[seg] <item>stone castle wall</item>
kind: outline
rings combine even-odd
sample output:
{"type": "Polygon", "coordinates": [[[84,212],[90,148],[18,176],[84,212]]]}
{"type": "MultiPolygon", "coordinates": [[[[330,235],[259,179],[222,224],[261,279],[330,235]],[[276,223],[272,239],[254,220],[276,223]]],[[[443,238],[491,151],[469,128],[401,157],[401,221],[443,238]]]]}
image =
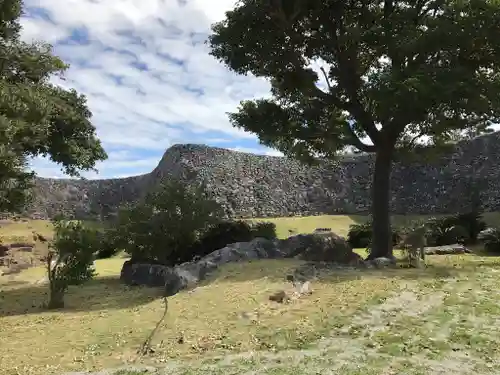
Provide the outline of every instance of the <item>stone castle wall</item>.
{"type": "MultiPolygon", "coordinates": [[[[194,172],[194,179],[206,181],[208,192],[224,205],[228,217],[262,217],[345,213],[367,213],[371,204],[370,190],[373,167],[373,159],[371,155],[345,157],[337,162],[323,163],[314,167],[309,167],[289,158],[262,156],[231,151],[224,149],[190,144],[173,146],[167,150],[157,167],[149,174],[121,179],[80,181],[70,180],[36,179],[35,200],[29,211],[32,216],[51,217],[59,212],[74,213],[78,218],[111,213],[121,204],[137,200],[163,178],[181,178],[186,171],[194,172]]],[[[420,163],[396,163],[392,175],[392,194],[391,211],[396,214],[448,213],[467,210],[472,204],[480,202],[485,211],[495,211],[500,209],[500,191],[498,184],[500,173],[500,133],[494,133],[458,144],[454,152],[432,162],[420,163]]]]}

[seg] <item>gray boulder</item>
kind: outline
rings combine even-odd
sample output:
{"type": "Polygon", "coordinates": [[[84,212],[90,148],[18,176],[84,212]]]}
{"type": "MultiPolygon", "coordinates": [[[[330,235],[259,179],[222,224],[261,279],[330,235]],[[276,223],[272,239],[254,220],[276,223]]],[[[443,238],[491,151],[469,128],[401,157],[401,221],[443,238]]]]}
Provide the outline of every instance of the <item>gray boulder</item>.
{"type": "Polygon", "coordinates": [[[141,285],[155,287],[164,286],[166,275],[168,272],[169,268],[163,265],[142,263],[133,263],[130,259],[124,262],[121,270],[120,279],[123,282],[128,285],[141,285]]]}
{"type": "Polygon", "coordinates": [[[396,262],[394,258],[383,257],[380,257],[373,259],[371,262],[375,268],[389,268],[394,267],[396,266],[396,262]]]}
{"type": "Polygon", "coordinates": [[[141,285],[155,287],[164,287],[167,296],[173,295],[184,289],[192,287],[205,278],[208,274],[216,269],[223,264],[254,259],[277,258],[282,258],[284,255],[277,248],[274,242],[263,238],[257,238],[249,242],[245,242],[235,243],[213,252],[197,261],[187,262],[174,267],[169,267],[162,265],[138,263],[134,264],[130,260],[125,262],[122,268],[120,279],[127,285],[141,285]]]}
{"type": "Polygon", "coordinates": [[[348,264],[354,259],[352,249],[345,239],[332,232],[322,232],[324,233],[302,234],[296,235],[283,240],[278,240],[278,249],[287,257],[293,257],[304,260],[322,262],[333,262],[337,263],[348,264]]]}
{"type": "Polygon", "coordinates": [[[260,259],[268,259],[283,258],[286,254],[278,247],[276,242],[262,238],[256,238],[249,242],[240,242],[228,245],[221,249],[217,250],[202,258],[201,261],[209,261],[218,264],[218,265],[230,262],[235,262],[243,260],[260,259]]]}
{"type": "Polygon", "coordinates": [[[198,260],[184,263],[174,267],[169,267],[155,264],[133,263],[129,260],[124,263],[121,273],[121,280],[128,285],[141,285],[155,287],[164,287],[167,296],[173,295],[184,289],[190,288],[207,277],[209,273],[215,270],[221,265],[228,263],[258,259],[273,259],[294,257],[305,260],[320,262],[333,262],[345,264],[359,261],[346,241],[342,237],[330,232],[294,236],[284,240],[277,240],[273,241],[262,238],[256,238],[249,242],[238,242],[215,251],[198,260]]]}
{"type": "Polygon", "coordinates": [[[451,244],[453,245],[449,245],[430,247],[426,247],[425,249],[425,253],[429,255],[439,255],[458,254],[471,253],[472,251],[460,244],[451,244]]]}

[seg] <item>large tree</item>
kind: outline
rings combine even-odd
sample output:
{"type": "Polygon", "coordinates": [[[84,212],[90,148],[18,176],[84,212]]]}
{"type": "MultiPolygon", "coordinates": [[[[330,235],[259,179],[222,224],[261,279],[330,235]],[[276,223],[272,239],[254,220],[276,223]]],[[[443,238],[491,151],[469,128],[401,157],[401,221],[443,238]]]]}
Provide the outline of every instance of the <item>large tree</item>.
{"type": "Polygon", "coordinates": [[[106,154],[95,134],[95,128],[90,121],[91,113],[86,104],[86,98],[73,90],[66,90],[52,83],[49,78],[61,74],[69,67],[57,57],[52,55],[52,47],[48,44],[40,42],[27,43],[21,40],[20,35],[21,27],[19,22],[22,12],[22,2],[18,0],[2,0],[0,4],[0,212],[20,210],[25,202],[33,176],[26,168],[28,158],[39,155],[48,156],[53,161],[60,164],[69,175],[78,176],[78,171],[93,169],[97,161],[107,159],[106,154]]]}
{"type": "Polygon", "coordinates": [[[240,0],[222,21],[213,25],[209,43],[212,55],[238,74],[251,74],[270,80],[272,98],[242,101],[236,113],[228,114],[233,125],[257,134],[262,144],[277,148],[286,154],[309,160],[314,157],[331,159],[348,146],[375,155],[375,168],[372,186],[373,244],[371,257],[392,256],[390,213],[389,209],[391,164],[398,153],[408,154],[424,139],[428,145],[439,148],[459,139],[479,135],[500,118],[500,40],[498,32],[500,23],[500,2],[496,0],[412,0],[406,1],[384,0],[240,0]],[[322,68],[313,70],[312,63],[322,68]]]}

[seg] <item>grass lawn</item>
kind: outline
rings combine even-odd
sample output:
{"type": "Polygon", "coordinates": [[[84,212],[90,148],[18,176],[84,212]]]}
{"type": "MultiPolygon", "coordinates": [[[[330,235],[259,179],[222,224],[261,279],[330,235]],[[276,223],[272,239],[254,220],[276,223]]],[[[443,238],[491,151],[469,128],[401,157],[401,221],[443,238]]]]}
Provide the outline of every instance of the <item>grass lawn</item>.
{"type": "MultiPolygon", "coordinates": [[[[294,260],[272,260],[226,265],[193,291],[186,291],[169,298],[169,312],[153,343],[156,352],[139,359],[136,351],[162,315],[164,305],[156,289],[126,287],[118,282],[118,275],[124,259],[118,258],[96,261],[99,278],[83,286],[72,288],[68,291],[65,310],[48,312],[41,307],[47,299],[47,286],[35,283],[44,276],[43,269],[33,268],[9,277],[0,277],[0,374],[43,375],[85,370],[98,370],[130,364],[146,364],[160,368],[161,374],[338,374],[490,374],[500,373],[500,259],[473,255],[457,256],[430,256],[428,269],[329,271],[312,284],[313,294],[287,304],[276,304],[267,299],[272,292],[290,287],[285,281],[285,275],[302,263],[294,260]]],[[[308,233],[318,227],[330,227],[340,234],[345,234],[349,224],[362,218],[349,216],[274,219],[281,236],[288,235],[288,229],[308,233]]]]}

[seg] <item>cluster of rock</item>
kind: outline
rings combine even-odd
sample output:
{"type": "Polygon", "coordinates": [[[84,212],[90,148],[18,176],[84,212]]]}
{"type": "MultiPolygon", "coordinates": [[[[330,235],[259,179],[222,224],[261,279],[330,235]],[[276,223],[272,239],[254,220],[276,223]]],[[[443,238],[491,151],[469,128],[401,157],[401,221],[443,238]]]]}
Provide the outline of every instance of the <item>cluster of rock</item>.
{"type": "MultiPolygon", "coordinates": [[[[134,263],[131,259],[125,262],[121,271],[120,279],[128,285],[139,285],[155,287],[165,287],[165,296],[171,296],[184,289],[194,288],[201,281],[220,266],[227,263],[260,259],[272,259],[293,258],[306,261],[303,267],[299,267],[294,274],[289,276],[291,281],[303,282],[316,277],[323,269],[342,268],[382,268],[395,265],[395,259],[379,258],[369,261],[363,260],[358,254],[354,253],[345,239],[332,232],[320,231],[310,234],[300,234],[281,240],[270,240],[262,238],[256,238],[249,242],[238,242],[217,250],[198,260],[184,263],[174,267],[168,267],[163,265],[142,263],[134,263]]],[[[467,252],[465,248],[458,245],[449,247],[438,252],[434,252],[432,248],[426,249],[429,254],[454,254],[467,252]]]]}
{"type": "Polygon", "coordinates": [[[249,242],[238,242],[215,251],[197,261],[187,262],[174,267],[170,267],[154,264],[135,263],[131,260],[125,261],[121,273],[121,280],[130,285],[140,285],[164,287],[167,296],[173,295],[183,289],[193,287],[200,281],[206,278],[209,273],[226,263],[259,259],[271,259],[296,258],[311,261],[325,261],[347,265],[356,265],[363,260],[354,252],[343,238],[331,232],[329,233],[313,234],[293,236],[284,240],[270,240],[262,238],[256,238],[249,242]]]}
{"type": "MultiPolygon", "coordinates": [[[[335,162],[322,162],[312,168],[290,158],[263,156],[237,152],[219,148],[188,144],[173,146],[167,150],[159,164],[150,174],[120,179],[87,181],[71,180],[37,179],[34,193],[35,199],[27,214],[41,218],[50,217],[59,212],[74,213],[76,217],[105,216],[115,211],[120,204],[134,202],[163,179],[181,179],[187,184],[204,181],[207,187],[207,194],[223,204],[228,217],[274,217],[298,215],[366,213],[371,206],[370,187],[374,165],[372,155],[346,156],[335,162]]],[[[500,194],[497,183],[500,177],[500,133],[494,133],[456,144],[455,151],[431,162],[396,162],[392,175],[391,211],[396,214],[452,213],[467,210],[469,206],[480,204],[484,210],[495,211],[500,209],[500,194]]]]}

